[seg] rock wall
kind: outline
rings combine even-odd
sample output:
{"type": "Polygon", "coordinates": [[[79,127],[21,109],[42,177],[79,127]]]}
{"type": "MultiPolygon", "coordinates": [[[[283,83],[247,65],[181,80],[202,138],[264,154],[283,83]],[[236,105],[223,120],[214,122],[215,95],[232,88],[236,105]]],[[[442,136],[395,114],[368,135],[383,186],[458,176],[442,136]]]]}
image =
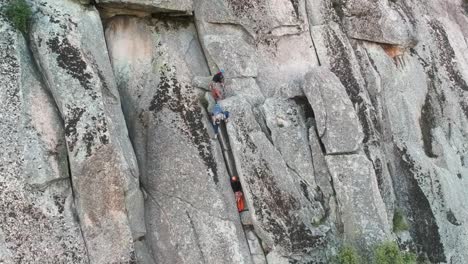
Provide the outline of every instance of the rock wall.
{"type": "Polygon", "coordinates": [[[0,263],[26,263],[54,261],[61,261],[77,263],[88,263],[88,256],[79,224],[74,216],[75,212],[67,156],[63,125],[53,100],[46,89],[28,50],[23,37],[14,30],[4,19],[0,17],[0,67],[2,76],[0,84],[1,117],[0,128],[2,132],[1,142],[2,150],[0,158],[1,227],[0,234],[0,263]]]}
{"type": "MultiPolygon", "coordinates": [[[[0,86],[2,146],[4,151],[0,154],[0,263],[269,263],[329,263],[343,245],[353,245],[366,260],[371,260],[375,246],[385,241],[396,240],[401,249],[417,253],[419,260],[434,263],[466,263],[468,259],[467,161],[468,113],[468,12],[466,0],[441,1],[267,0],[226,1],[120,0],[75,1],[29,0],[32,11],[28,34],[22,36],[2,14],[0,18],[0,86]],[[232,114],[228,124],[222,126],[219,140],[214,139],[208,110],[213,103],[208,90],[210,76],[223,67],[227,79],[222,106],[232,114]],[[238,214],[229,180],[230,176],[240,176],[248,210],[238,214]],[[406,218],[408,230],[394,230],[394,216],[406,218]]],[[[0,8],[11,1],[0,0],[0,8]]]]}

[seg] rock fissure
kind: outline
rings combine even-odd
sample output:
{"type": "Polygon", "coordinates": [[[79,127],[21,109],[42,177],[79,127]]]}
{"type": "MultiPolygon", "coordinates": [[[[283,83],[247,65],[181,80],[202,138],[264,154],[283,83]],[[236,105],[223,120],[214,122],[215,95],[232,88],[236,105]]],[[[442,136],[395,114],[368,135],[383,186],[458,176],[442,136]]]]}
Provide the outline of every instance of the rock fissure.
{"type": "Polygon", "coordinates": [[[68,153],[66,157],[67,161],[67,168],[70,182],[71,194],[73,198],[73,206],[72,213],[77,221],[78,223],[78,227],[80,234],[81,238],[84,242],[84,248],[85,250],[88,263],[91,263],[90,254],[88,249],[89,245],[87,243],[86,237],[83,231],[82,226],[82,220],[78,215],[75,208],[76,208],[76,203],[75,205],[76,197],[76,192],[73,183],[71,166],[70,159],[68,153]]]}
{"type": "Polygon", "coordinates": [[[198,232],[192,219],[188,211],[186,211],[186,214],[189,220],[189,222],[191,226],[193,233],[194,234],[196,243],[203,260],[204,260],[204,263],[208,263],[204,252],[203,251],[201,244],[200,238],[198,232]]]}

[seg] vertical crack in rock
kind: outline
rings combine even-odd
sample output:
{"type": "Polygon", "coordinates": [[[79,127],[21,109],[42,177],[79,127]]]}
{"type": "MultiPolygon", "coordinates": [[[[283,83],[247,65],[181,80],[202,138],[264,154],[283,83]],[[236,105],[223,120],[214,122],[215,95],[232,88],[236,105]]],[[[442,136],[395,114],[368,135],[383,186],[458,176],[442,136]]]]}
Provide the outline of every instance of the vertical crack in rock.
{"type": "Polygon", "coordinates": [[[196,245],[199,250],[200,253],[204,261],[204,263],[208,263],[207,260],[207,259],[202,249],[201,244],[200,238],[197,231],[194,223],[188,211],[186,211],[186,214],[189,220],[191,228],[192,228],[195,239],[196,245]]]}
{"type": "Polygon", "coordinates": [[[363,142],[364,144],[375,141],[376,134],[375,136],[376,130],[380,131],[379,125],[375,115],[375,111],[371,109],[365,100],[363,99],[360,85],[352,69],[352,63],[350,57],[346,48],[334,31],[329,28],[326,33],[326,40],[328,44],[327,54],[330,59],[330,69],[340,80],[346,89],[346,91],[351,101],[355,107],[361,124],[363,129],[364,137],[363,142]]]}
{"type": "Polygon", "coordinates": [[[76,207],[75,201],[77,200],[77,197],[75,188],[73,184],[71,166],[69,154],[67,153],[66,157],[67,161],[67,166],[69,177],[70,186],[73,199],[73,204],[72,211],[73,217],[78,224],[77,227],[79,229],[80,235],[84,243],[84,248],[86,252],[86,255],[88,263],[91,263],[90,254],[89,255],[88,245],[82,228],[82,224],[79,217],[75,207],[76,207]]]}
{"type": "Polygon", "coordinates": [[[423,147],[425,152],[428,157],[435,158],[438,156],[434,154],[432,146],[433,139],[432,134],[432,129],[436,127],[435,120],[434,111],[432,107],[432,103],[430,99],[429,93],[428,93],[425,100],[424,104],[421,110],[421,116],[419,122],[421,130],[423,143],[423,147]]]}
{"type": "MultiPolygon", "coordinates": [[[[310,40],[311,38],[312,45],[314,49],[314,53],[315,55],[317,60],[318,66],[322,66],[322,64],[320,60],[319,54],[318,53],[316,44],[313,37],[312,30],[313,29],[311,29],[313,25],[312,24],[310,18],[312,15],[311,13],[310,15],[309,8],[307,7],[305,9],[306,15],[309,19],[309,24],[308,22],[309,29],[308,27],[309,32],[310,40]]],[[[309,1],[311,0],[307,0],[305,1],[309,1]]],[[[307,5],[307,3],[305,4],[307,5]]]]}
{"type": "Polygon", "coordinates": [[[299,18],[299,0],[289,0],[291,3],[294,9],[295,16],[298,18],[299,18]]]}

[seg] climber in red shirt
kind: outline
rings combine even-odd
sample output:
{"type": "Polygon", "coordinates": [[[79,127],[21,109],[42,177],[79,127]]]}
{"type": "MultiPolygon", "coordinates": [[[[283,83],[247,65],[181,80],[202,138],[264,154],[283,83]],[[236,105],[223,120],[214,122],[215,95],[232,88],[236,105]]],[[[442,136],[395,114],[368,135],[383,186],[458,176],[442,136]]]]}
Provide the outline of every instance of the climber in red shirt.
{"type": "Polygon", "coordinates": [[[238,210],[238,212],[241,212],[245,210],[244,198],[241,185],[238,177],[237,176],[233,176],[232,178],[231,176],[231,186],[235,194],[236,202],[238,210]]]}
{"type": "Polygon", "coordinates": [[[223,94],[222,96],[221,87],[224,91],[224,69],[221,69],[219,72],[214,75],[211,84],[210,82],[210,86],[211,92],[213,97],[216,102],[223,99],[223,94]]]}

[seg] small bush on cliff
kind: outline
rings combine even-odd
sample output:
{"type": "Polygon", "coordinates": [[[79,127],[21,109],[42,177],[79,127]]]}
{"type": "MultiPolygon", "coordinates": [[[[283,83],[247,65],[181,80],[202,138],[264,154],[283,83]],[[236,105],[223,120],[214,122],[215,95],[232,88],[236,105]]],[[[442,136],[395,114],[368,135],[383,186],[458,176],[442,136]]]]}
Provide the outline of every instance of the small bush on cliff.
{"type": "Polygon", "coordinates": [[[5,14],[6,16],[18,30],[25,34],[28,32],[28,28],[29,20],[32,14],[31,9],[25,0],[11,0],[9,4],[6,6],[5,10],[5,14]]]}
{"type": "Polygon", "coordinates": [[[375,259],[374,263],[379,264],[416,264],[416,257],[414,254],[400,251],[398,245],[394,242],[386,242],[376,248],[374,255],[375,259]]]}
{"type": "Polygon", "coordinates": [[[359,264],[361,263],[361,259],[356,251],[353,247],[349,246],[346,246],[342,248],[339,253],[336,257],[334,262],[332,263],[339,264],[359,264]]]}
{"type": "Polygon", "coordinates": [[[398,209],[396,211],[395,209],[393,220],[393,231],[396,233],[408,230],[409,227],[407,223],[404,215],[402,211],[398,209]]]}

